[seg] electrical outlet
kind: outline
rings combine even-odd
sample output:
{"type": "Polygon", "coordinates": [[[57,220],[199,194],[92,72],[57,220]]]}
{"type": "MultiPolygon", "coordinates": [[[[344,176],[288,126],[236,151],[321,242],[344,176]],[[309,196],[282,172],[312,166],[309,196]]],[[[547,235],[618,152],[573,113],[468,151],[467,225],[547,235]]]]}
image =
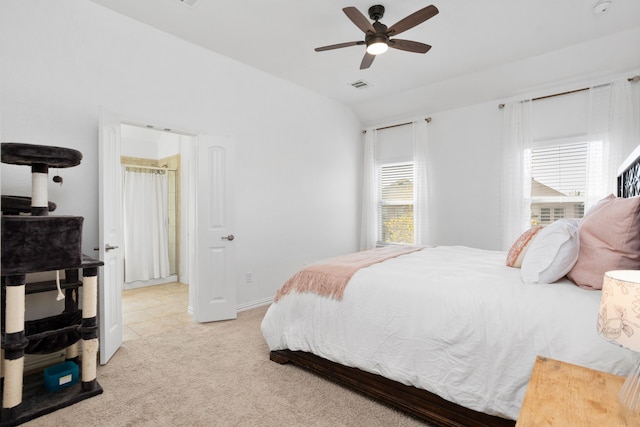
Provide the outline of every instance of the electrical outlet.
{"type": "Polygon", "coordinates": [[[245,281],[248,285],[249,284],[253,282],[253,272],[250,271],[245,273],[245,281]]]}

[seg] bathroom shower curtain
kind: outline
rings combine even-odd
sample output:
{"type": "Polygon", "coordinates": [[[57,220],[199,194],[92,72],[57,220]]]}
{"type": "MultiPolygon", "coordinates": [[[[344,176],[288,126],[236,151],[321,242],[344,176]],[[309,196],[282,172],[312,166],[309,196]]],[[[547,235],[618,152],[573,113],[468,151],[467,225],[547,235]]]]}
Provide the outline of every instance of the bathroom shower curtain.
{"type": "Polygon", "coordinates": [[[125,282],[143,281],[170,276],[168,245],[168,181],[166,172],[150,171],[131,171],[124,168],[123,190],[124,198],[123,204],[124,212],[124,240],[125,282]]]}

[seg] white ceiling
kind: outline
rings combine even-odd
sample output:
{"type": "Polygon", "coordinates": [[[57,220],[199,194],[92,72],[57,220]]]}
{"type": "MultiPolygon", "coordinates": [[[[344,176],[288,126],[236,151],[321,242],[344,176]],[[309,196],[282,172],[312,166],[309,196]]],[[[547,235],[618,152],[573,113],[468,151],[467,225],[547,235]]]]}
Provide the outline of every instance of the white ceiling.
{"type": "MultiPolygon", "coordinates": [[[[606,13],[596,14],[592,8],[596,0],[410,0],[378,3],[374,0],[199,0],[194,7],[189,7],[177,0],[94,0],[94,2],[216,52],[305,87],[351,106],[364,122],[382,119],[381,106],[394,105],[395,110],[414,108],[411,99],[418,89],[458,80],[462,82],[487,70],[640,27],[640,0],[614,0],[606,13]],[[406,16],[433,3],[441,12],[424,23],[403,33],[400,37],[433,45],[427,54],[416,54],[392,49],[376,58],[370,69],[358,70],[365,48],[358,46],[316,53],[314,47],[364,39],[364,34],[346,17],[341,8],[355,5],[366,17],[368,8],[374,4],[383,4],[387,10],[381,21],[389,26],[406,16]],[[372,86],[365,89],[355,89],[350,85],[361,78],[372,86]]],[[[440,100],[440,104],[428,103],[420,108],[437,111],[455,106],[456,102],[440,100]]],[[[519,86],[534,86],[543,82],[533,80],[519,82],[519,86]]],[[[640,40],[629,40],[636,48],[640,53],[640,40]]],[[[488,97],[504,94],[484,93],[488,97]]]]}

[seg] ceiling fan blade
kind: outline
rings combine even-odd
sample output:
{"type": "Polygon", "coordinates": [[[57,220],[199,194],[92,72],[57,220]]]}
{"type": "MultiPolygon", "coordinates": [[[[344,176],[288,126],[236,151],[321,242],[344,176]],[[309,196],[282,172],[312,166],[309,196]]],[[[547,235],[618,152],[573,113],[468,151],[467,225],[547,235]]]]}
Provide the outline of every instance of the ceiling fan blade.
{"type": "Polygon", "coordinates": [[[342,10],[353,23],[360,29],[365,33],[370,32],[373,34],[376,32],[374,27],[369,21],[357,8],[353,7],[346,7],[342,9],[342,10]]]}
{"type": "Polygon", "coordinates": [[[401,50],[418,53],[422,53],[423,54],[427,52],[431,49],[430,45],[414,41],[408,40],[397,39],[389,40],[389,47],[401,50]]]}
{"type": "Polygon", "coordinates": [[[317,52],[335,49],[353,46],[359,45],[363,45],[366,43],[363,41],[355,41],[351,42],[341,43],[337,44],[320,47],[313,49],[317,52]]]}
{"type": "Polygon", "coordinates": [[[365,53],[360,66],[360,69],[366,69],[370,67],[372,63],[376,56],[368,53],[365,53]]]}
{"type": "Polygon", "coordinates": [[[418,25],[431,18],[439,13],[439,11],[434,5],[430,5],[406,17],[390,27],[389,28],[386,33],[388,36],[392,36],[397,35],[414,27],[418,25]]]}

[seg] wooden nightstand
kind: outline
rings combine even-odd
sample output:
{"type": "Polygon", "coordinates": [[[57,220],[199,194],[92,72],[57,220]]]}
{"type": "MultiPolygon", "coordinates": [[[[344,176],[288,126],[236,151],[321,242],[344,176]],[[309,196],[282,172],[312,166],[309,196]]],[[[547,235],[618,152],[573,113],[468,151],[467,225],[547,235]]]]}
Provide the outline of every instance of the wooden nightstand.
{"type": "Polygon", "coordinates": [[[517,422],[516,427],[550,426],[567,427],[575,426],[584,427],[588,426],[607,427],[640,426],[640,419],[631,421],[624,418],[617,396],[626,378],[543,357],[538,356],[535,363],[517,422]]]}

